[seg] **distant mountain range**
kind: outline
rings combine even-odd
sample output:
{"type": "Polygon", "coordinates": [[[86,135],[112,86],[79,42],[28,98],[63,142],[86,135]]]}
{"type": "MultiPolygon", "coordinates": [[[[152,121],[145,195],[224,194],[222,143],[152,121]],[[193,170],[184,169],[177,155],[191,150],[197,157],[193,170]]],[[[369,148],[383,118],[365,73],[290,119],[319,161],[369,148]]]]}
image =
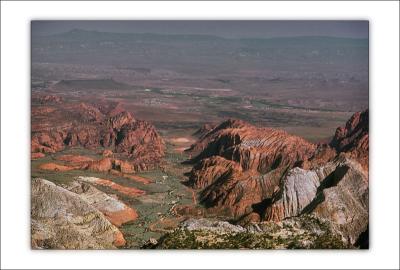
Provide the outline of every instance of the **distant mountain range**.
{"type": "Polygon", "coordinates": [[[116,33],[89,31],[76,29],[68,32],[44,36],[32,36],[32,62],[44,62],[86,64],[129,64],[137,67],[156,68],[166,68],[184,72],[186,67],[195,65],[203,68],[204,72],[217,72],[221,70],[271,69],[282,71],[317,69],[321,71],[338,72],[368,72],[368,65],[369,43],[368,39],[343,38],[322,36],[289,37],[281,38],[243,38],[237,39],[225,38],[209,35],[168,35],[145,33],[116,33]]]}

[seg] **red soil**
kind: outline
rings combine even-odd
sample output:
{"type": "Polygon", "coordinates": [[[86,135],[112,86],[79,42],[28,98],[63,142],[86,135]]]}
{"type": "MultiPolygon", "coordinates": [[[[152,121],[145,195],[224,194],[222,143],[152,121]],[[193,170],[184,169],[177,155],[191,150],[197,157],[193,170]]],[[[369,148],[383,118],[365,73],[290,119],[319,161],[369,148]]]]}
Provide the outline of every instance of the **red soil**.
{"type": "Polygon", "coordinates": [[[108,220],[114,225],[118,227],[125,223],[136,220],[138,216],[137,212],[133,209],[128,207],[120,211],[114,212],[109,212],[103,211],[103,213],[108,220]]]}
{"type": "Polygon", "coordinates": [[[45,154],[40,152],[35,152],[37,153],[31,153],[31,159],[33,160],[45,157],[45,154]]]}
{"type": "Polygon", "coordinates": [[[61,165],[54,163],[46,163],[39,166],[39,169],[43,170],[54,171],[59,171],[63,172],[64,171],[68,171],[76,169],[75,167],[71,166],[67,166],[61,165]]]}
{"type": "Polygon", "coordinates": [[[58,160],[67,162],[77,164],[84,162],[94,161],[93,160],[93,158],[87,157],[88,156],[72,155],[63,155],[56,158],[58,160]]]}
{"type": "Polygon", "coordinates": [[[95,185],[96,184],[108,187],[121,193],[129,196],[133,196],[144,195],[145,193],[144,191],[134,188],[130,187],[122,186],[109,180],[103,179],[99,179],[95,181],[95,185]]]}

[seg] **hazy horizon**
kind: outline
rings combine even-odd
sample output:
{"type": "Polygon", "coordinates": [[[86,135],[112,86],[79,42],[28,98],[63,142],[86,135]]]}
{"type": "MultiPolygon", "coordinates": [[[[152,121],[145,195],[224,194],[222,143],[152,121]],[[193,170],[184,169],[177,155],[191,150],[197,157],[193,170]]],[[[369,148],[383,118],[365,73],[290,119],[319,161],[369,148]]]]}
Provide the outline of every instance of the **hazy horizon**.
{"type": "Polygon", "coordinates": [[[91,31],[118,33],[134,33],[138,34],[143,33],[162,34],[171,35],[180,34],[211,35],[226,38],[265,38],[288,37],[311,36],[322,36],[346,38],[368,38],[369,34],[369,21],[260,21],[188,21],[184,20],[180,21],[88,21],[51,21],[38,20],[31,23],[32,36],[38,36],[49,35],[67,32],[76,29],[91,31]]]}

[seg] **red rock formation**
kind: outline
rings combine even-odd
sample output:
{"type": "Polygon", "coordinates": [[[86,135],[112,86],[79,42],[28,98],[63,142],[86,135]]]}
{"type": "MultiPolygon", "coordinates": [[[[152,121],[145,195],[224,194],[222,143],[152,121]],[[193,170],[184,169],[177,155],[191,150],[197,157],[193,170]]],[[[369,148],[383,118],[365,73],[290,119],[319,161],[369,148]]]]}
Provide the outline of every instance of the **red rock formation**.
{"type": "Polygon", "coordinates": [[[102,156],[105,157],[112,157],[113,156],[113,152],[111,151],[112,150],[106,149],[102,152],[102,156]]]}
{"type": "Polygon", "coordinates": [[[289,134],[284,131],[266,128],[258,128],[244,122],[236,120],[228,120],[219,125],[202,137],[199,142],[192,146],[192,150],[203,149],[192,161],[198,161],[191,171],[188,184],[195,188],[204,189],[201,193],[201,202],[210,208],[225,208],[235,217],[249,214],[255,209],[261,213],[264,206],[279,187],[279,180],[289,166],[291,167],[305,159],[310,158],[317,146],[298,137],[289,134]]]}
{"type": "Polygon", "coordinates": [[[107,187],[128,196],[132,196],[133,197],[145,194],[146,193],[142,190],[131,187],[123,186],[116,183],[110,180],[106,179],[102,179],[94,177],[78,177],[77,180],[80,181],[94,184],[107,187]]]}
{"type": "Polygon", "coordinates": [[[35,152],[37,153],[31,153],[31,158],[32,160],[39,159],[45,157],[45,154],[44,154],[40,152],[35,152]]]}
{"type": "Polygon", "coordinates": [[[84,103],[62,103],[50,110],[41,110],[42,104],[33,102],[32,107],[32,128],[31,153],[54,153],[62,150],[66,147],[73,146],[80,146],[91,149],[95,149],[101,147],[107,148],[115,153],[120,153],[123,157],[127,158],[134,168],[132,170],[127,164],[121,163],[122,171],[143,170],[157,165],[164,154],[165,145],[162,139],[152,125],[144,121],[135,120],[129,112],[122,109],[119,104],[113,109],[107,104],[100,102],[100,108],[90,104],[84,103]]]}
{"type": "MultiPolygon", "coordinates": [[[[258,128],[244,122],[235,120],[228,120],[219,125],[207,134],[204,138],[199,141],[198,145],[203,145],[207,143],[203,150],[198,156],[194,158],[194,162],[205,158],[218,155],[230,160],[237,162],[242,166],[243,170],[249,170],[253,169],[263,173],[265,173],[280,166],[291,166],[309,157],[314,153],[316,146],[299,137],[291,135],[284,131],[267,128],[258,128]]],[[[194,145],[193,149],[203,148],[204,147],[194,145]]]]}
{"type": "Polygon", "coordinates": [[[123,174],[120,176],[127,178],[128,178],[134,181],[139,182],[143,184],[149,184],[153,182],[150,179],[146,178],[136,175],[133,175],[123,174]]]}
{"type": "MultiPolygon", "coordinates": [[[[90,205],[94,207],[98,210],[114,225],[118,227],[125,223],[136,220],[138,216],[137,212],[133,209],[125,204],[121,201],[115,196],[111,196],[95,188],[91,185],[84,182],[74,181],[65,186],[68,190],[80,195],[80,197],[86,200],[90,205]]],[[[93,183],[97,183],[94,180],[93,183]]]]}
{"type": "Polygon", "coordinates": [[[127,125],[135,122],[136,121],[129,112],[123,111],[119,113],[110,117],[108,121],[109,121],[111,127],[114,129],[120,130],[124,125],[127,125]]]}
{"type": "Polygon", "coordinates": [[[110,158],[104,158],[102,159],[90,162],[89,161],[85,167],[88,170],[98,172],[106,172],[110,171],[113,167],[113,160],[110,158]]]}
{"type": "Polygon", "coordinates": [[[66,166],[54,163],[45,163],[41,165],[40,164],[39,169],[43,170],[52,171],[60,171],[60,172],[73,170],[78,168],[71,166],[66,166]]]}
{"type": "Polygon", "coordinates": [[[228,120],[223,122],[219,125],[214,127],[214,125],[208,132],[204,132],[207,130],[200,130],[199,132],[201,136],[200,135],[200,140],[199,140],[188,149],[185,151],[188,152],[194,156],[200,154],[208,144],[212,141],[218,136],[218,132],[221,130],[232,128],[238,128],[243,127],[249,125],[245,122],[240,120],[230,119],[228,120]]]}
{"type": "Polygon", "coordinates": [[[228,160],[219,156],[212,156],[214,157],[204,159],[202,160],[194,166],[191,172],[188,184],[192,187],[198,189],[202,189],[208,186],[213,183],[217,180],[223,175],[231,174],[234,172],[242,172],[240,165],[233,161],[228,160]]]}
{"type": "MultiPolygon", "coordinates": [[[[231,120],[224,122],[201,137],[198,142],[191,147],[191,151],[200,153],[191,161],[196,162],[190,174],[188,184],[194,188],[201,189],[200,200],[208,208],[224,209],[236,218],[251,219],[264,219],[278,221],[286,217],[298,215],[316,196],[319,183],[335,170],[334,168],[328,172],[325,165],[336,160],[339,155],[361,162],[368,175],[368,111],[361,113],[356,113],[347,123],[345,128],[338,128],[335,136],[331,143],[314,145],[298,137],[290,135],[283,131],[266,128],[258,128],[241,121],[231,120]]],[[[368,181],[368,177],[361,177],[363,181],[368,181]]]]}
{"type": "Polygon", "coordinates": [[[339,152],[344,152],[348,154],[348,156],[357,160],[362,164],[364,168],[368,170],[369,164],[369,110],[364,111],[355,113],[346,123],[345,127],[341,127],[337,128],[335,135],[330,144],[334,148],[339,152]]]}

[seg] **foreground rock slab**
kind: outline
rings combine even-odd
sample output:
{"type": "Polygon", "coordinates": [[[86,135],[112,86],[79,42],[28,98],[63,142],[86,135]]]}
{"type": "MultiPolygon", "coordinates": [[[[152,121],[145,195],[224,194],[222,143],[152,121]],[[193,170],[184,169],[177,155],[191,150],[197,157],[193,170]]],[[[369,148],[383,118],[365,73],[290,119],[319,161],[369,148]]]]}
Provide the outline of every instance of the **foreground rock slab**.
{"type": "Polygon", "coordinates": [[[111,224],[102,213],[77,194],[72,192],[44,179],[37,178],[32,180],[31,187],[31,246],[35,249],[113,249],[126,244],[124,237],[117,227],[111,224]]]}
{"type": "Polygon", "coordinates": [[[109,195],[97,189],[89,184],[76,181],[74,181],[65,188],[75,193],[80,195],[80,197],[87,201],[90,205],[94,207],[104,214],[107,219],[114,225],[118,227],[125,223],[136,220],[138,216],[137,212],[116,198],[109,195]]]}

